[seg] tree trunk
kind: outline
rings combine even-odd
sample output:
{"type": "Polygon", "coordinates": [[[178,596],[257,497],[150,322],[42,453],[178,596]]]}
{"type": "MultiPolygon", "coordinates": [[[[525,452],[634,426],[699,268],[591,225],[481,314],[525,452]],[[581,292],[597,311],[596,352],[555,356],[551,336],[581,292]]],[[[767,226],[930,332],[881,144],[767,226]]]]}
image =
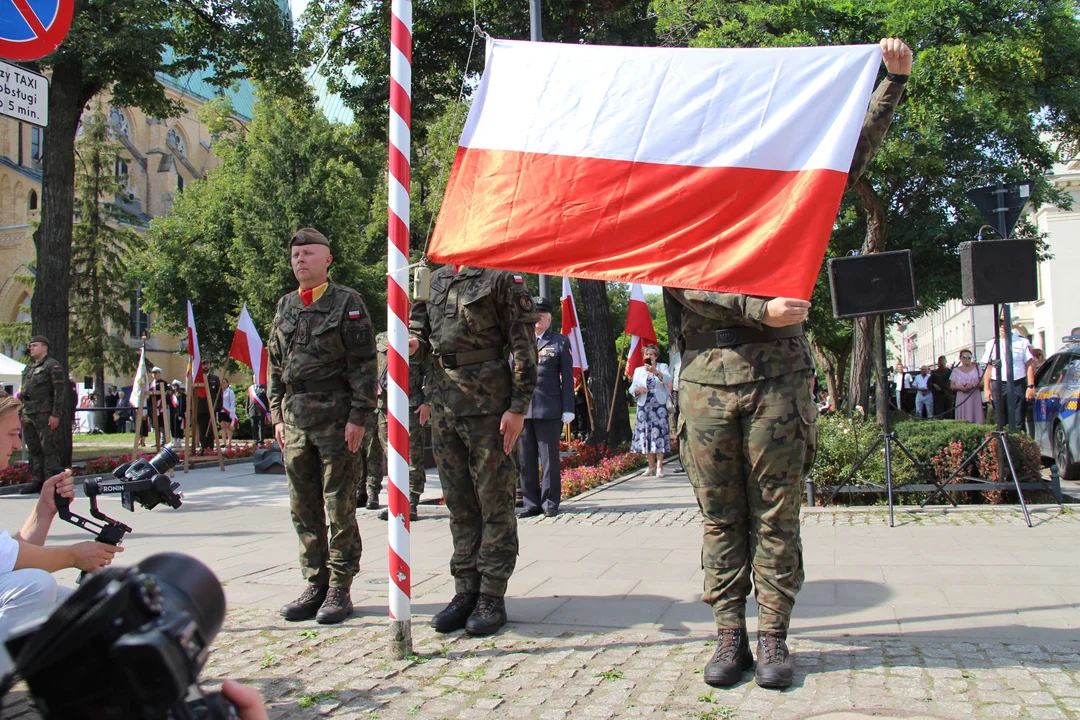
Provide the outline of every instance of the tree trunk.
{"type": "Polygon", "coordinates": [[[664,290],[663,295],[665,315],[667,322],[669,342],[669,357],[673,357],[675,353],[679,352],[679,340],[682,334],[681,329],[681,321],[682,307],[671,293],[664,290]]]}
{"type": "MultiPolygon", "coordinates": [[[[868,410],[870,377],[877,374],[875,367],[878,361],[873,356],[873,348],[875,344],[875,318],[862,317],[856,319],[854,330],[853,360],[849,396],[852,405],[859,405],[868,410]]],[[[852,188],[859,198],[865,212],[867,232],[862,251],[863,255],[883,251],[887,242],[888,229],[886,207],[865,178],[860,178],[852,188]]],[[[885,422],[880,399],[884,394],[879,380],[878,422],[885,422]]]]}
{"type": "Polygon", "coordinates": [[[881,360],[883,350],[879,323],[884,323],[884,317],[874,317],[872,322],[873,352],[872,364],[875,370],[874,374],[876,381],[877,392],[875,394],[877,423],[884,424],[889,408],[888,400],[887,369],[881,360]]]}
{"type": "Polygon", "coordinates": [[[595,431],[592,440],[594,444],[606,444],[611,448],[631,439],[628,408],[625,399],[626,381],[620,375],[612,325],[609,310],[606,286],[605,282],[581,280],[579,284],[582,296],[582,302],[579,309],[586,355],[590,361],[589,373],[590,377],[589,388],[593,396],[595,431]],[[608,418],[612,410],[612,398],[617,379],[621,390],[615,400],[610,434],[607,431],[608,418]]]}
{"type": "MultiPolygon", "coordinates": [[[[817,343],[811,335],[809,341],[810,347],[818,369],[824,374],[827,390],[830,400],[830,409],[835,411],[837,407],[837,400],[836,363],[831,353],[817,343]]],[[[817,401],[816,396],[813,400],[817,401]]]]}
{"type": "MultiPolygon", "coordinates": [[[[34,234],[37,257],[37,274],[31,303],[32,333],[45,335],[50,341],[50,354],[68,373],[69,320],[68,307],[73,223],[75,158],[74,145],[77,128],[84,106],[95,93],[83,83],[81,65],[72,60],[56,65],[50,82],[49,95],[49,125],[44,135],[43,152],[43,171],[40,226],[34,234]]],[[[65,400],[65,410],[59,426],[61,457],[64,466],[71,463],[71,402],[69,393],[65,400]]]]}

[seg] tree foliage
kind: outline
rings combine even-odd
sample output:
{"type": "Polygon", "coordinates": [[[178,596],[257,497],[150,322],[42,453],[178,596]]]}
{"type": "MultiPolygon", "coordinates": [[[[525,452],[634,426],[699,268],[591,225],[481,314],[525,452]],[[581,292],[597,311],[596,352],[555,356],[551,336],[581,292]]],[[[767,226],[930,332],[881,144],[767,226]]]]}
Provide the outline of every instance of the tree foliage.
{"type": "Polygon", "coordinates": [[[188,184],[168,216],[155,219],[150,228],[145,297],[162,330],[181,334],[186,326],[186,300],[192,299],[202,355],[217,367],[225,361],[242,304],[246,301],[256,326],[265,339],[279,298],[296,287],[289,262],[289,241],[299,227],[317,227],[330,239],[334,258],[330,279],[356,289],[364,298],[377,328],[385,325],[385,223],[381,233],[369,231],[371,201],[378,164],[363,147],[358,147],[349,126],[333,125],[306,103],[267,94],[262,96],[250,125],[229,137],[219,138],[214,147],[222,162],[203,181],[188,184]]]}
{"type": "Polygon", "coordinates": [[[72,326],[69,350],[69,362],[74,373],[95,376],[97,393],[104,398],[104,376],[106,369],[116,374],[129,374],[136,366],[138,354],[123,338],[129,317],[126,303],[134,290],[131,261],[143,244],[142,239],[131,226],[135,217],[113,201],[127,191],[127,176],[115,176],[115,163],[122,147],[112,139],[107,119],[109,110],[99,97],[83,123],[82,133],[77,142],[76,219],[73,228],[72,257],[72,280],[69,297],[72,326]]]}

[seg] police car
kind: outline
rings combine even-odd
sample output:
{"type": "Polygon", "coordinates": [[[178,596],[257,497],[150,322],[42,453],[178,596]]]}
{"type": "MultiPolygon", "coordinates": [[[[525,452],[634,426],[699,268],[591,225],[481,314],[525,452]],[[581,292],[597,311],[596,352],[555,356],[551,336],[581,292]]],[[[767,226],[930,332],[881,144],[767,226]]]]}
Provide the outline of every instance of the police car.
{"type": "Polygon", "coordinates": [[[1080,335],[1071,335],[1063,338],[1064,347],[1049,358],[1037,372],[1035,382],[1034,424],[1035,438],[1044,457],[1049,457],[1058,465],[1062,478],[1071,480],[1080,479],[1080,396],[1080,335]]]}

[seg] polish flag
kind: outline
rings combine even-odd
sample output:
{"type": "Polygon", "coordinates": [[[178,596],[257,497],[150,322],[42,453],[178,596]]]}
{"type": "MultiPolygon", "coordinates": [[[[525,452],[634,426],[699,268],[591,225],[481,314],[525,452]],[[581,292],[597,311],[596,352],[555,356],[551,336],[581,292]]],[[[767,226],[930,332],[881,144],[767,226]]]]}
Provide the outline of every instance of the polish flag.
{"type": "Polygon", "coordinates": [[[230,357],[252,368],[253,375],[258,385],[267,385],[268,354],[244,303],[229,353],[230,357]]]}
{"type": "Polygon", "coordinates": [[[834,222],[881,59],[878,45],[799,48],[725,49],[645,48],[488,40],[486,66],[463,131],[428,254],[435,261],[555,275],[772,296],[810,298],[834,222]]]}
{"type": "Polygon", "coordinates": [[[588,367],[575,302],[573,297],[569,278],[563,276],[561,301],[562,311],[562,318],[561,333],[569,339],[573,365],[573,371],[575,387],[582,381],[583,373],[588,367]]]}
{"type": "Polygon", "coordinates": [[[631,335],[631,343],[626,365],[626,372],[628,376],[632,376],[635,369],[644,365],[643,349],[646,344],[656,344],[657,340],[654,327],[641,285],[633,283],[628,307],[625,333],[631,335]]]}
{"type": "Polygon", "coordinates": [[[187,329],[189,362],[187,375],[197,384],[202,384],[198,388],[198,397],[207,398],[204,370],[202,366],[192,305],[189,299],[187,305],[187,329]]]}

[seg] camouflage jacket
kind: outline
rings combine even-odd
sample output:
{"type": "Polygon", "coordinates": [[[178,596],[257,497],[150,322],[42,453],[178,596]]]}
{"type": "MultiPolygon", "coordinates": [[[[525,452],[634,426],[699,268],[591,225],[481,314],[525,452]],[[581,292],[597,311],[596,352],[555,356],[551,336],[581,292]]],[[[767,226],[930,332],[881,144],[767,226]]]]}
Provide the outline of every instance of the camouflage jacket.
{"type": "MultiPolygon", "coordinates": [[[[680,380],[711,385],[728,385],[752,382],[814,367],[812,356],[806,336],[745,344],[727,348],[683,352],[680,380]]],[[[768,298],[739,294],[668,288],[664,291],[671,294],[681,305],[681,331],[685,335],[713,332],[721,328],[743,326],[761,328],[768,298]]],[[[880,146],[891,122],[897,105],[904,91],[904,85],[886,79],[879,84],[872,96],[849,171],[846,189],[850,189],[863,173],[880,146]]]]}
{"type": "MultiPolygon", "coordinates": [[[[431,354],[427,347],[422,345],[409,359],[409,407],[414,410],[425,403],[425,383],[430,374],[431,362],[431,354]]],[[[387,358],[388,334],[384,332],[376,335],[376,347],[378,354],[379,387],[378,406],[380,410],[385,410],[387,406],[387,358]]]]}
{"type": "Polygon", "coordinates": [[[30,362],[23,370],[19,397],[23,404],[23,412],[30,415],[44,413],[57,418],[61,417],[66,388],[66,378],[60,363],[47,355],[43,360],[30,362]]]}
{"type": "Polygon", "coordinates": [[[429,401],[459,416],[498,414],[508,411],[524,414],[527,410],[537,382],[537,353],[534,326],[539,317],[522,276],[502,271],[468,267],[456,274],[452,266],[445,265],[434,272],[431,279],[430,300],[414,301],[411,309],[410,332],[432,350],[433,360],[427,394],[429,401]],[[497,358],[444,369],[443,357],[477,350],[496,350],[497,358]]]}
{"type": "Polygon", "coordinates": [[[269,372],[268,396],[274,424],[285,422],[306,429],[337,422],[363,425],[376,405],[376,356],[371,319],[359,294],[347,287],[330,283],[323,295],[309,306],[304,306],[297,291],[287,294],[279,301],[268,344],[269,372]],[[331,389],[288,392],[288,385],[301,382],[331,389]]]}

